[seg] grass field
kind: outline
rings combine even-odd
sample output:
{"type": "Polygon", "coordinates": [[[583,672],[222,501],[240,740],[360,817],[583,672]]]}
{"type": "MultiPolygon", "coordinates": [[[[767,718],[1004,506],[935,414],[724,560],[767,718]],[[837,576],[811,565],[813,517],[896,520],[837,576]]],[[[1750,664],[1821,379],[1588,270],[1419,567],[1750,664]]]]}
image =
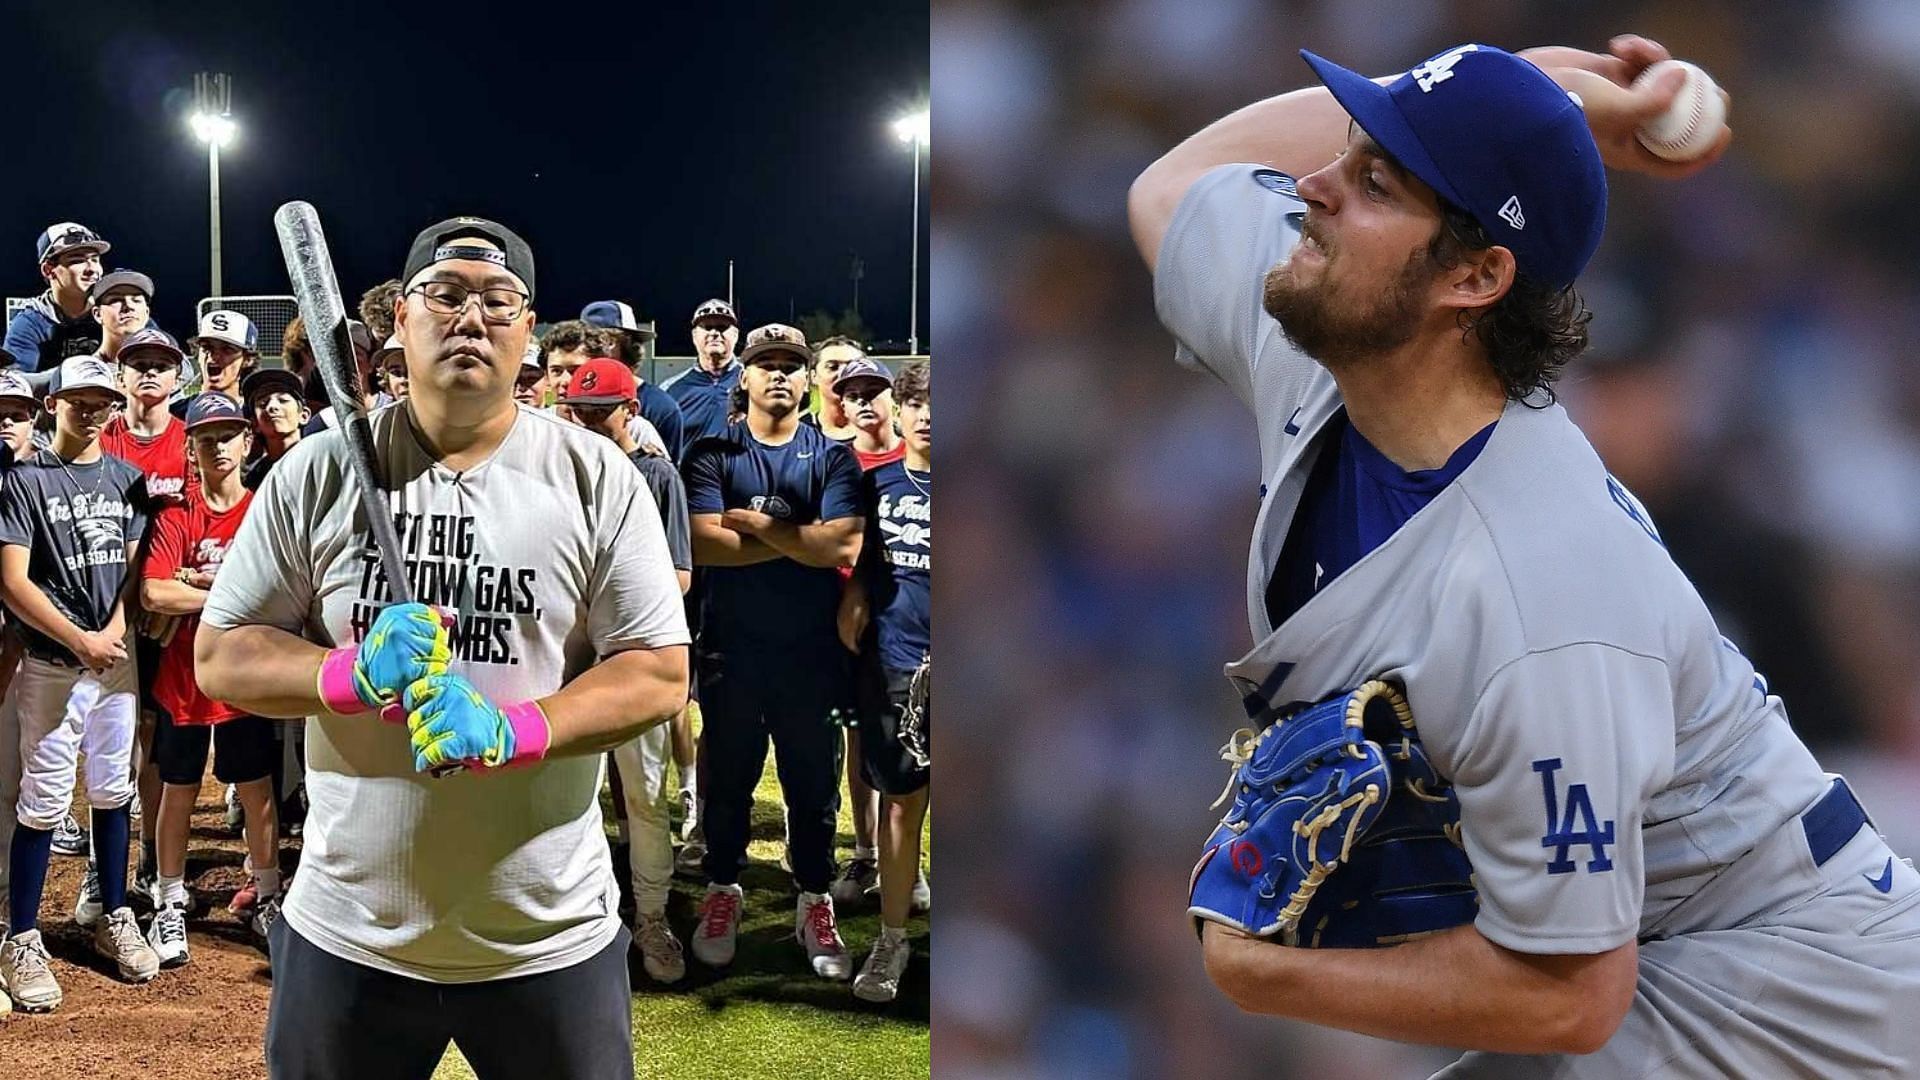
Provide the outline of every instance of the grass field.
{"type": "MultiPolygon", "coordinates": [[[[735,962],[723,973],[712,972],[688,955],[688,977],[671,987],[657,987],[641,971],[636,952],[628,954],[635,992],[632,1007],[636,1076],[682,1079],[701,1076],[778,1080],[795,1076],[924,1077],[930,1074],[928,919],[916,916],[908,926],[914,954],[899,999],[883,1007],[854,999],[848,982],[829,982],[814,976],[793,933],[795,894],[790,877],[780,866],[784,829],[779,790],[770,758],[756,793],[749,866],[741,876],[746,898],[735,962]]],[[[858,969],[880,928],[877,902],[840,912],[840,930],[858,969]]],[[[677,877],[667,912],[676,932],[686,944],[704,885],[677,877]]],[[[434,1080],[466,1080],[475,1074],[451,1046],[434,1080]]],[[[838,831],[842,858],[852,847],[851,815],[843,799],[838,831]]],[[[923,834],[923,865],[930,865],[930,822],[923,834]]],[[[623,861],[616,868],[623,878],[628,873],[623,861]]]]}

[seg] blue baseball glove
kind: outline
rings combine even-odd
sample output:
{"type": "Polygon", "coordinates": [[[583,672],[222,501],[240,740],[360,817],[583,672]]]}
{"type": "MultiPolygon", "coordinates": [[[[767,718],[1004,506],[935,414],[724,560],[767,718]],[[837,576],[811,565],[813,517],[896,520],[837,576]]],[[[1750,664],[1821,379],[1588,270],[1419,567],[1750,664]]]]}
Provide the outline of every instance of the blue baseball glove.
{"type": "Polygon", "coordinates": [[[1471,922],[1478,912],[1477,891],[1461,835],[1459,803],[1451,784],[1437,773],[1425,753],[1406,702],[1394,693],[1391,714],[1378,708],[1365,711],[1364,734],[1385,749],[1393,789],[1383,812],[1354,848],[1351,859],[1311,898],[1296,927],[1281,938],[1284,944],[1312,947],[1381,947],[1471,922]]]}
{"type": "Polygon", "coordinates": [[[440,773],[456,768],[492,769],[511,764],[526,764],[544,757],[552,736],[545,716],[538,704],[529,700],[502,707],[490,700],[461,675],[442,673],[423,678],[407,686],[403,699],[417,771],[440,773]]]}
{"type": "Polygon", "coordinates": [[[1385,750],[1364,736],[1364,715],[1370,710],[1391,712],[1398,696],[1386,682],[1374,682],[1280,718],[1257,735],[1250,730],[1239,731],[1222,753],[1237,766],[1221,801],[1233,794],[1233,804],[1209,839],[1191,877],[1189,914],[1263,937],[1293,932],[1320,887],[1350,858],[1355,844],[1381,816],[1389,795],[1390,780],[1385,750]]]}

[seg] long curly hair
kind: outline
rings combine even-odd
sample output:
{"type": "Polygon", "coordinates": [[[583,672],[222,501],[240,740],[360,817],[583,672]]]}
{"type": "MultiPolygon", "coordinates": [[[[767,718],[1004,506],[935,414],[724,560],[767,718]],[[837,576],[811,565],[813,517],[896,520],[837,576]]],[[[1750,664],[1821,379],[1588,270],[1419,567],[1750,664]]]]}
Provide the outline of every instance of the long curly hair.
{"type": "MultiPolygon", "coordinates": [[[[1523,402],[1544,391],[1544,404],[1556,399],[1552,385],[1565,365],[1588,348],[1591,312],[1571,286],[1551,288],[1519,272],[1507,293],[1489,308],[1459,314],[1463,335],[1476,337],[1483,346],[1509,400],[1523,402]]],[[[1428,258],[1438,269],[1453,269],[1469,255],[1494,246],[1485,231],[1469,213],[1442,202],[1442,222],[1428,246],[1428,258]]]]}

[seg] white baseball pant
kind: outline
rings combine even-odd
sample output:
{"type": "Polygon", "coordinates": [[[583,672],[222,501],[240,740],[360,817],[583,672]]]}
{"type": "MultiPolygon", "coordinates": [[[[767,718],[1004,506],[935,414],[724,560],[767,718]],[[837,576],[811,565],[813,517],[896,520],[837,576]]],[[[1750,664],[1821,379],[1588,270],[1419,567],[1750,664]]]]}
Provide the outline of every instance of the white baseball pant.
{"type": "Polygon", "coordinates": [[[668,808],[663,801],[669,753],[669,724],[660,724],[612,751],[621,782],[630,841],[629,860],[636,915],[663,914],[670,889],[673,865],[668,808]]]}
{"type": "Polygon", "coordinates": [[[102,675],[29,657],[24,659],[14,684],[19,730],[19,750],[22,766],[16,813],[18,823],[41,829],[53,829],[70,809],[78,775],[78,755],[84,751],[87,798],[94,808],[111,809],[129,804],[135,791],[130,764],[138,716],[136,664],[130,657],[102,675]]]}

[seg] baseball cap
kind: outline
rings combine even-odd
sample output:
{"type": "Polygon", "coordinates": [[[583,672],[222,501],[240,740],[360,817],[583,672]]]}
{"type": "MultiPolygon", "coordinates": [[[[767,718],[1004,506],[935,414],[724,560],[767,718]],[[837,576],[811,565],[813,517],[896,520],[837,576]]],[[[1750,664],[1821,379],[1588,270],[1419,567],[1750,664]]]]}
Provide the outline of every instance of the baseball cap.
{"type": "Polygon", "coordinates": [[[216,392],[206,392],[192,398],[187,408],[184,427],[190,432],[199,427],[211,424],[229,422],[244,425],[250,424],[248,418],[240,405],[224,394],[216,392]]]}
{"type": "Polygon", "coordinates": [[[251,320],[239,312],[227,310],[217,310],[208,312],[199,319],[197,335],[188,342],[193,344],[205,341],[221,341],[247,352],[256,352],[258,340],[257,330],[251,320]]]}
{"type": "Polygon", "coordinates": [[[31,385],[25,377],[16,371],[6,370],[0,372],[0,398],[15,398],[36,401],[31,385]]]}
{"type": "Polygon", "coordinates": [[[61,222],[49,226],[36,239],[36,249],[38,261],[43,263],[69,251],[83,249],[103,254],[111,249],[111,245],[102,239],[91,228],[72,222],[61,222]]]}
{"type": "Polygon", "coordinates": [[[723,299],[714,298],[704,302],[697,307],[692,317],[692,322],[696,323],[704,318],[713,317],[724,318],[734,325],[738,325],[739,321],[732,305],[723,299]]]}
{"type": "Polygon", "coordinates": [[[751,364],[755,357],[768,353],[782,351],[791,353],[810,366],[813,358],[803,333],[794,327],[773,323],[756,328],[748,334],[745,347],[741,352],[740,361],[744,364],[751,364]]]}
{"type": "Polygon", "coordinates": [[[600,357],[586,360],[573,374],[561,402],[566,404],[603,405],[615,405],[634,400],[638,393],[638,386],[630,368],[613,358],[600,357]]]}
{"type": "Polygon", "coordinates": [[[108,291],[115,288],[131,286],[150,299],[154,294],[154,286],[150,277],[137,271],[126,269],[116,269],[104,275],[93,284],[88,294],[90,302],[97,304],[108,291]]]}
{"type": "Polygon", "coordinates": [[[530,339],[527,347],[523,352],[521,363],[521,368],[532,368],[538,370],[544,370],[544,365],[542,361],[539,341],[535,339],[530,339]]]}
{"type": "Polygon", "coordinates": [[[850,361],[844,365],[832,383],[833,388],[836,392],[851,382],[863,379],[879,380],[891,388],[892,382],[892,374],[881,362],[867,357],[861,357],[850,361]]]}
{"type": "Polygon", "coordinates": [[[1384,86],[1303,49],[1301,55],[1361,129],[1442,199],[1472,215],[1495,244],[1511,249],[1520,271],[1554,289],[1571,285],[1596,250],[1604,228],[1607,191],[1603,165],[1580,102],[1530,62],[1487,44],[1462,44],[1435,55],[1384,86]]]}
{"type": "Polygon", "coordinates": [[[49,398],[74,391],[91,388],[107,390],[123,401],[126,395],[118,383],[113,366],[103,359],[94,355],[68,357],[56,369],[48,391],[49,398]]]}
{"type": "Polygon", "coordinates": [[[504,226],[484,218],[461,216],[447,219],[425,228],[412,241],[401,278],[404,287],[410,287],[415,276],[423,269],[438,262],[456,259],[475,259],[499,265],[520,279],[530,296],[535,294],[534,261],[530,248],[520,236],[504,226]],[[464,237],[482,237],[493,243],[497,250],[448,243],[464,237]]]}
{"type": "Polygon", "coordinates": [[[404,353],[404,348],[396,333],[388,337],[381,346],[373,351],[370,363],[377,368],[382,366],[387,357],[396,353],[404,353]]]}
{"type": "Polygon", "coordinates": [[[590,303],[581,311],[580,320],[597,327],[619,331],[647,338],[655,336],[653,330],[641,324],[630,305],[624,302],[608,300],[590,303]]]}
{"type": "Polygon", "coordinates": [[[241,394],[249,409],[257,396],[265,393],[284,392],[300,400],[305,401],[304,382],[300,375],[286,368],[266,368],[262,367],[248,374],[241,380],[241,394]]]}
{"type": "Polygon", "coordinates": [[[169,357],[177,367],[184,361],[184,355],[172,336],[157,326],[151,324],[129,335],[122,342],[115,360],[123,362],[132,354],[138,352],[159,352],[169,357]]]}

